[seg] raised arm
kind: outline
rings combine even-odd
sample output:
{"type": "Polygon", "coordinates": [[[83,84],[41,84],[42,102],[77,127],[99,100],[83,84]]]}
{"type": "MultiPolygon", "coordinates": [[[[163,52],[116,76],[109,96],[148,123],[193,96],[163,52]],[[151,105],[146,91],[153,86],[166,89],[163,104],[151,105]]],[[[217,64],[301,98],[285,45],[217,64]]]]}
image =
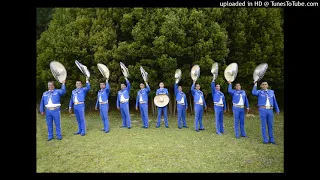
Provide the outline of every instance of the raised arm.
{"type": "Polygon", "coordinates": [[[174,91],[175,97],[177,95],[178,91],[178,83],[175,83],[174,86],[174,91]]]}
{"type": "Polygon", "coordinates": [[[84,87],[84,91],[87,93],[91,88],[90,83],[89,81],[86,81],[86,87],[84,87]]]}
{"type": "Polygon", "coordinates": [[[110,86],[108,82],[106,80],[106,85],[105,92],[108,93],[110,92],[110,86]]]}
{"type": "Polygon", "coordinates": [[[252,88],[252,93],[254,96],[258,96],[259,92],[259,90],[257,90],[257,85],[255,82],[253,89],[252,88]]]}
{"type": "Polygon", "coordinates": [[[231,82],[228,86],[228,93],[231,95],[233,95],[235,90],[233,88],[232,90],[232,85],[231,82]]]}
{"type": "Polygon", "coordinates": [[[211,84],[212,96],[216,93],[215,85],[215,82],[213,80],[211,84]]]}
{"type": "Polygon", "coordinates": [[[61,87],[62,88],[58,90],[59,95],[61,96],[65,94],[66,92],[66,87],[64,82],[61,87]]]}
{"type": "Polygon", "coordinates": [[[146,82],[146,92],[149,93],[150,92],[150,88],[148,84],[146,82]]]}
{"type": "Polygon", "coordinates": [[[126,78],[127,87],[126,87],[128,92],[130,93],[131,85],[128,79],[126,78]]]}
{"type": "Polygon", "coordinates": [[[195,82],[194,82],[191,87],[191,90],[193,97],[195,93],[195,82]]]}

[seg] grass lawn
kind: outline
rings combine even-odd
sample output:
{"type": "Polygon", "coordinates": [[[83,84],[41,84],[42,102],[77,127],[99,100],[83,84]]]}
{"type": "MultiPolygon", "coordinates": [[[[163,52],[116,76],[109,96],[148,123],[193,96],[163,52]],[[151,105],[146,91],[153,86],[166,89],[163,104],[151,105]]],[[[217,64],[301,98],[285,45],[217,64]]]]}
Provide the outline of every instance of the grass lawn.
{"type": "Polygon", "coordinates": [[[86,114],[87,135],[83,137],[79,135],[72,135],[77,129],[76,117],[65,113],[61,115],[63,140],[59,141],[55,139],[51,141],[47,142],[47,128],[44,116],[37,115],[37,132],[36,136],[37,140],[37,172],[284,172],[284,151],[283,114],[275,115],[274,122],[274,134],[277,145],[267,144],[263,144],[260,129],[260,120],[257,114],[253,117],[247,117],[245,124],[246,131],[248,138],[244,138],[236,139],[234,134],[233,125],[233,119],[232,115],[225,115],[224,123],[225,127],[225,133],[221,136],[215,135],[215,128],[214,115],[212,112],[204,113],[203,121],[205,130],[197,133],[194,129],[194,116],[188,116],[187,121],[188,129],[177,129],[177,121],[175,116],[169,117],[169,129],[165,128],[163,121],[160,128],[155,128],[156,124],[156,117],[149,116],[149,129],[141,128],[141,121],[140,114],[136,113],[131,115],[132,127],[131,129],[120,128],[121,122],[120,111],[109,112],[110,130],[107,134],[101,131],[102,127],[102,121],[97,111],[95,112],[86,114]]]}

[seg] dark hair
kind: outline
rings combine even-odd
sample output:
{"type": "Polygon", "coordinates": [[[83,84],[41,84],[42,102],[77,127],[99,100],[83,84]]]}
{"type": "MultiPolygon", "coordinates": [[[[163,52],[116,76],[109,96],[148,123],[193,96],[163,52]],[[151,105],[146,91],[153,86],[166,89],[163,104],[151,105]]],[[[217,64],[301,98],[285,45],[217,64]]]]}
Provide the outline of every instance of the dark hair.
{"type": "Polygon", "coordinates": [[[143,81],[142,83],[141,81],[140,85],[143,84],[144,85],[143,81]]]}
{"type": "Polygon", "coordinates": [[[165,84],[162,82],[162,81],[158,83],[160,84],[161,83],[165,84]]]}
{"type": "Polygon", "coordinates": [[[77,80],[76,82],[81,82],[82,84],[81,80],[77,80]]]}
{"type": "Polygon", "coordinates": [[[48,83],[52,83],[54,86],[54,81],[48,81],[48,83]]]}
{"type": "Polygon", "coordinates": [[[215,83],[215,88],[217,85],[221,86],[218,82],[216,85],[215,83]]]}
{"type": "Polygon", "coordinates": [[[263,83],[268,83],[268,82],[264,80],[262,81],[261,81],[260,85],[263,83]]]}
{"type": "Polygon", "coordinates": [[[107,84],[105,82],[100,82],[100,84],[103,83],[105,85],[107,84]]]}
{"type": "Polygon", "coordinates": [[[195,86],[199,85],[200,87],[200,84],[198,83],[196,83],[195,86]]]}
{"type": "Polygon", "coordinates": [[[235,84],[235,85],[240,84],[238,85],[242,85],[238,82],[236,83],[235,84]]]}

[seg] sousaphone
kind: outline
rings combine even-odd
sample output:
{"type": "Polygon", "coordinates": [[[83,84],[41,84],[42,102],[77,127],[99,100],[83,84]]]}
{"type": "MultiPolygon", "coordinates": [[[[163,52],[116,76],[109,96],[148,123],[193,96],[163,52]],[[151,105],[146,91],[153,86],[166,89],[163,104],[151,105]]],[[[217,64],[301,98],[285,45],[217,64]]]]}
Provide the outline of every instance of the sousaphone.
{"type": "Polygon", "coordinates": [[[227,81],[233,82],[235,79],[237,75],[238,71],[238,67],[237,63],[232,63],[228,65],[224,72],[224,75],[227,81]]]}
{"type": "Polygon", "coordinates": [[[66,80],[67,74],[67,72],[64,66],[60,63],[56,61],[52,61],[50,64],[50,69],[55,79],[61,83],[66,80]]]}
{"type": "Polygon", "coordinates": [[[75,63],[82,73],[88,78],[90,77],[90,73],[86,66],[82,64],[76,60],[75,59],[75,63]]]}
{"type": "Polygon", "coordinates": [[[253,78],[254,82],[256,82],[262,79],[264,76],[267,70],[268,66],[268,64],[267,63],[263,63],[259,65],[255,68],[255,69],[253,73],[253,78]]]}

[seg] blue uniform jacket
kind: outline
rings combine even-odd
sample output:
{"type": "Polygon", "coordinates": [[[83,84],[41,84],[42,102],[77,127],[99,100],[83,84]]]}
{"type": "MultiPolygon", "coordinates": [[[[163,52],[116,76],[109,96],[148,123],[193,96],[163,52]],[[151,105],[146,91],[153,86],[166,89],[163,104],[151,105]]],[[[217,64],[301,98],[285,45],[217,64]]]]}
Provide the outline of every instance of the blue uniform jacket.
{"type": "Polygon", "coordinates": [[[212,94],[213,102],[218,102],[220,101],[220,97],[222,97],[222,101],[224,105],[224,110],[226,110],[226,102],[225,98],[224,93],[220,92],[222,91],[217,91],[215,88],[215,82],[212,82],[211,85],[212,94]]]}
{"type": "Polygon", "coordinates": [[[99,98],[101,94],[101,98],[103,102],[104,102],[108,101],[108,97],[110,92],[110,86],[108,82],[106,82],[106,86],[102,91],[101,88],[98,92],[96,104],[96,108],[99,107],[100,104],[99,101],[100,98],[99,98]]]}
{"type": "Polygon", "coordinates": [[[268,94],[268,100],[269,98],[270,105],[274,107],[276,112],[278,113],[280,112],[276,99],[275,95],[273,90],[256,90],[257,88],[256,84],[253,88],[252,93],[253,95],[258,97],[258,106],[265,106],[266,104],[267,96],[268,94]]]}
{"type": "Polygon", "coordinates": [[[228,91],[229,93],[232,97],[232,102],[236,104],[239,103],[240,99],[240,94],[242,94],[243,102],[244,100],[244,105],[248,108],[249,108],[249,104],[247,96],[244,90],[238,90],[240,91],[232,89],[232,85],[230,83],[228,86],[228,91]]]}
{"type": "Polygon", "coordinates": [[[140,100],[140,96],[142,96],[142,100],[147,102],[148,104],[148,95],[150,91],[150,89],[149,85],[146,85],[146,88],[142,89],[137,92],[136,102],[136,106],[137,108],[140,100]]]}
{"type": "Polygon", "coordinates": [[[185,93],[181,91],[181,93],[178,89],[178,85],[177,82],[174,86],[174,90],[176,99],[176,101],[181,101],[182,98],[184,98],[185,106],[188,107],[187,99],[185,93]]]}
{"type": "Polygon", "coordinates": [[[201,90],[197,90],[195,89],[195,85],[193,82],[191,89],[192,94],[194,98],[194,102],[197,103],[198,101],[199,103],[200,97],[202,97],[204,108],[206,108],[206,104],[204,96],[202,91],[201,90]]]}
{"type": "Polygon", "coordinates": [[[86,87],[83,87],[78,89],[78,88],[73,90],[71,96],[70,102],[69,104],[69,108],[71,108],[73,106],[74,102],[74,96],[77,95],[77,100],[80,102],[84,102],[85,100],[86,95],[88,91],[89,91],[91,87],[90,88],[90,83],[88,83],[90,82],[86,83],[86,87]]]}
{"type": "Polygon", "coordinates": [[[120,103],[121,95],[123,95],[125,99],[129,99],[130,97],[130,91],[131,85],[129,81],[130,80],[126,80],[127,87],[122,90],[118,91],[117,98],[117,103],[116,101],[117,108],[120,107],[120,103]]]}
{"type": "Polygon", "coordinates": [[[52,93],[52,95],[51,100],[53,104],[60,104],[60,96],[64,95],[66,92],[66,88],[65,84],[62,84],[62,85],[61,89],[54,89],[52,92],[48,91],[44,92],[42,96],[42,98],[40,102],[40,111],[41,113],[44,112],[44,106],[47,105],[48,102],[50,97],[50,93],[52,93]]]}

